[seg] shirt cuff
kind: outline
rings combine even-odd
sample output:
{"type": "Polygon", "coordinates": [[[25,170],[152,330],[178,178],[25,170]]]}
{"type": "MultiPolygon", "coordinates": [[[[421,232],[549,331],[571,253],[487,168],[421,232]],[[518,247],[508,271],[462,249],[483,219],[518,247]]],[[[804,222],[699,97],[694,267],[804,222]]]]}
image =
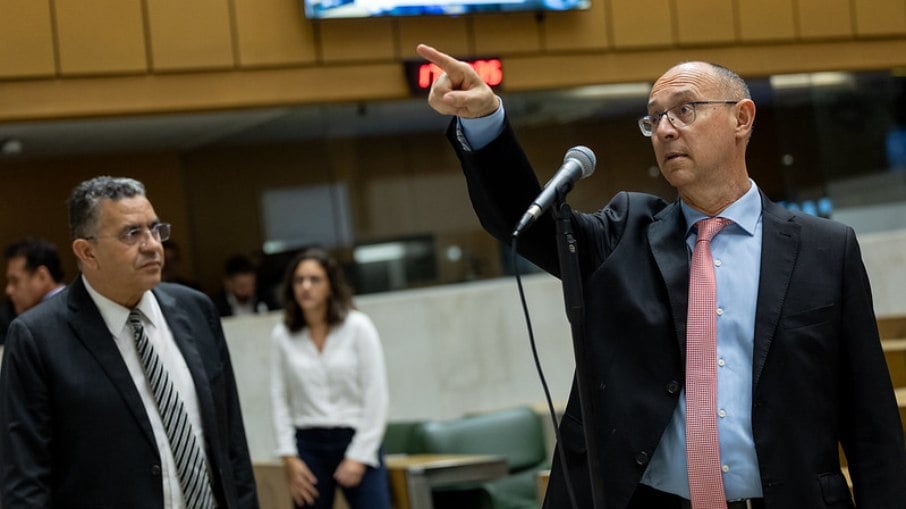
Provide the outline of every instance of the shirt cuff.
{"type": "Polygon", "coordinates": [[[499,99],[499,106],[492,114],[477,118],[457,118],[457,138],[465,151],[479,150],[487,145],[503,132],[505,114],[502,99],[499,99]]]}

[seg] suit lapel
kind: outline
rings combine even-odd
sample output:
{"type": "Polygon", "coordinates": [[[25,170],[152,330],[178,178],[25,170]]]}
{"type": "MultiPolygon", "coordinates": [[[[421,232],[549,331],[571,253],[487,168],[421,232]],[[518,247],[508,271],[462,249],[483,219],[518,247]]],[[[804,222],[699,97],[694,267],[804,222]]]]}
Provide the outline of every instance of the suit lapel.
{"type": "Polygon", "coordinates": [[[685,229],[685,222],[677,201],[655,216],[655,221],[648,227],[648,236],[650,248],[666,286],[678,343],[680,348],[682,365],[685,365],[686,320],[688,300],[688,287],[689,259],[684,237],[685,229]]]}
{"type": "Polygon", "coordinates": [[[216,428],[213,424],[216,420],[212,393],[207,372],[196,342],[198,337],[203,334],[210,334],[206,331],[196,332],[198,317],[193,321],[184,309],[180,307],[172,296],[160,287],[156,287],[153,291],[177,345],[191,374],[197,395],[200,412],[209,454],[220,450],[216,445],[219,438],[216,433],[216,428]]]}
{"type": "Polygon", "coordinates": [[[77,338],[96,360],[112,384],[120,394],[146,438],[156,450],[157,446],[144,405],[113,337],[87,290],[81,277],[76,277],[68,296],[68,306],[70,311],[69,322],[77,338]]]}
{"type": "Polygon", "coordinates": [[[762,193],[763,209],[763,230],[760,279],[757,302],[754,336],[753,369],[753,387],[757,387],[780,316],[791,278],[794,266],[799,253],[800,239],[800,225],[792,221],[794,216],[782,207],[770,201],[762,193]]]}

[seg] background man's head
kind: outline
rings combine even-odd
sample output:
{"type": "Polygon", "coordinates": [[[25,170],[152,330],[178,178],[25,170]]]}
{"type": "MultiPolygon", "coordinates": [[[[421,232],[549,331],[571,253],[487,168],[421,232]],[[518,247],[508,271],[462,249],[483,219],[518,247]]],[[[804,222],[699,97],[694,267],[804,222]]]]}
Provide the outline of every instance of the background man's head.
{"type": "Polygon", "coordinates": [[[159,221],[141,183],[133,179],[102,176],[83,182],[74,189],[69,199],[70,225],[73,252],[77,256],[81,270],[91,286],[101,294],[119,304],[129,308],[134,307],[145,292],[159,283],[164,258],[162,242],[169,237],[170,226],[159,221]]]}
{"type": "Polygon", "coordinates": [[[224,276],[224,288],[226,292],[233,295],[239,303],[245,304],[249,301],[254,299],[256,294],[256,268],[250,259],[241,255],[237,255],[228,259],[225,265],[224,276]]]}
{"type": "Polygon", "coordinates": [[[13,304],[16,313],[20,314],[36,305],[53,290],[63,285],[64,273],[56,246],[51,242],[37,238],[29,238],[22,241],[8,246],[5,252],[6,264],[6,283],[5,292],[13,304]]]}

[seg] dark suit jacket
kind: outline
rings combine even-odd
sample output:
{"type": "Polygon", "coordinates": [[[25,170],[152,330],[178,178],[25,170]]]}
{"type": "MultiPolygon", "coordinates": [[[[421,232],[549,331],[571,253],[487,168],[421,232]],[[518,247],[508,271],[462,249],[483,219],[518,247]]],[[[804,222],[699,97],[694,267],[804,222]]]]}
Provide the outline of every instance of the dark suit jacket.
{"type": "MultiPolygon", "coordinates": [[[[63,294],[21,315],[10,327],[0,379],[0,484],[3,508],[163,508],[163,498],[159,454],[143,404],[123,359],[80,276],[63,294]]],[[[161,283],[153,291],[191,373],[197,392],[215,493],[220,508],[258,508],[257,496],[230,358],[218,315],[207,296],[183,286],[161,283]]]]}
{"type": "MultiPolygon", "coordinates": [[[[838,441],[846,451],[858,507],[901,508],[906,504],[906,455],[901,424],[877,330],[869,286],[853,230],[838,223],[788,211],[763,197],[763,244],[754,341],[752,429],[767,509],[851,507],[852,502],[839,464],[838,441]]],[[[626,507],[674,412],[683,382],[689,261],[685,239],[686,224],[679,205],[641,193],[620,193],[604,208],[593,214],[574,213],[572,222],[578,239],[586,315],[587,387],[592,387],[592,424],[603,476],[606,509],[626,507]]],[[[503,134],[485,148],[474,152],[462,151],[452,125],[448,135],[461,159],[475,210],[487,231],[508,243],[514,226],[542,188],[508,125],[503,134]]],[[[592,507],[581,411],[574,387],[559,428],[580,508],[592,507]]],[[[556,276],[559,271],[554,222],[547,213],[518,240],[519,253],[556,276]]],[[[545,508],[569,508],[565,485],[556,455],[545,508]]]]}

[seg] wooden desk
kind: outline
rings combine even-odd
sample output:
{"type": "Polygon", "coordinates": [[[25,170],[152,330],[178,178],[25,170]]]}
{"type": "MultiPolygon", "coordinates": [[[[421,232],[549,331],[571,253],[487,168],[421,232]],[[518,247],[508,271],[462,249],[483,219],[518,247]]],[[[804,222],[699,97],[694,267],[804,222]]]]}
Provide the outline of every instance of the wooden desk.
{"type": "Polygon", "coordinates": [[[505,476],[508,472],[508,466],[504,458],[498,456],[482,455],[436,455],[421,454],[417,455],[386,455],[385,460],[389,472],[391,491],[397,509],[433,509],[431,491],[433,487],[465,482],[489,480],[505,476]]]}

